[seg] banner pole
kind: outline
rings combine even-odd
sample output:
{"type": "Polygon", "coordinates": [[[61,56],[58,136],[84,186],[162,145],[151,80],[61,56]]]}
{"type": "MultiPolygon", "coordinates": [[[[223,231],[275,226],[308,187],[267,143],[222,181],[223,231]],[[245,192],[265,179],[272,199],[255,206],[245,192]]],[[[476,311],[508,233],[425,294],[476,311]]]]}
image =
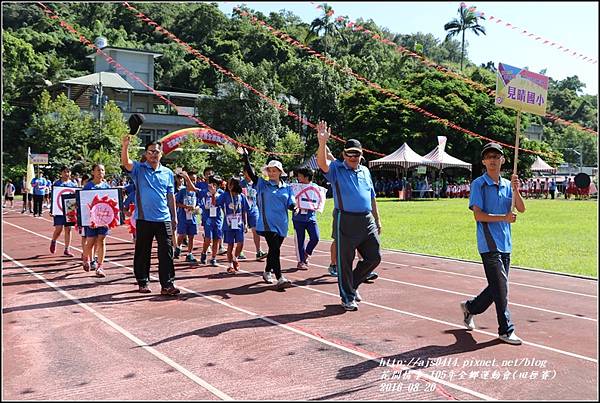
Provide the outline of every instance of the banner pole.
{"type": "MultiPolygon", "coordinates": [[[[519,150],[520,128],[521,114],[521,110],[518,110],[516,121],[516,133],[515,148],[513,168],[513,175],[516,175],[517,173],[518,154],[519,150]]],[[[516,198],[515,194],[515,190],[513,188],[512,197],[511,208],[511,212],[515,212],[515,202],[516,198]]]]}

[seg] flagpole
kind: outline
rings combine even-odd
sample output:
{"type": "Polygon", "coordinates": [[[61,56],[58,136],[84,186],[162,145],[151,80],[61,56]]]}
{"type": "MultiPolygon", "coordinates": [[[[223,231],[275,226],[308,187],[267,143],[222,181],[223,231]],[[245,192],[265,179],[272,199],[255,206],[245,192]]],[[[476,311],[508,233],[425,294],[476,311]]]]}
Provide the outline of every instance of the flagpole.
{"type": "MultiPolygon", "coordinates": [[[[521,110],[518,110],[516,121],[516,131],[515,150],[513,168],[513,175],[517,174],[518,153],[519,149],[520,129],[521,114],[521,110]]],[[[513,189],[512,194],[511,208],[511,212],[515,212],[515,207],[516,197],[515,195],[517,190],[513,189]]]]}

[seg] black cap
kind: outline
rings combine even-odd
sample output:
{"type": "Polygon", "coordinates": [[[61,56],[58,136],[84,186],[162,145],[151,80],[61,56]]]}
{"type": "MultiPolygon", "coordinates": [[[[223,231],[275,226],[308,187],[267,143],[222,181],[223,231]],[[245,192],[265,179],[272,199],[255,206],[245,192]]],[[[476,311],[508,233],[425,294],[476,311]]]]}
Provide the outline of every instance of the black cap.
{"type": "Polygon", "coordinates": [[[503,155],[504,155],[503,149],[501,145],[497,143],[489,142],[491,143],[487,143],[483,148],[481,152],[481,156],[483,157],[486,152],[490,150],[493,150],[498,152],[503,155]]]}
{"type": "Polygon", "coordinates": [[[131,115],[128,121],[129,126],[130,130],[128,134],[135,135],[139,132],[139,130],[145,119],[144,115],[143,115],[139,113],[136,113],[131,115]]]}
{"type": "Polygon", "coordinates": [[[360,142],[358,140],[354,139],[351,139],[347,140],[344,147],[344,151],[357,151],[362,152],[362,146],[360,142]]]}

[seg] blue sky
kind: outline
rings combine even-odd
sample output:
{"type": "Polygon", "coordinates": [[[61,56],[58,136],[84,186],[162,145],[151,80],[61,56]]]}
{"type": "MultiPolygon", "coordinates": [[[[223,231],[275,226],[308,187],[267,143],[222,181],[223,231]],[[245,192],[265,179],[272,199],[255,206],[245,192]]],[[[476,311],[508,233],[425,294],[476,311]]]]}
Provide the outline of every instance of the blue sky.
{"type": "MultiPolygon", "coordinates": [[[[494,16],[537,35],[551,40],[586,56],[598,59],[598,2],[472,2],[466,1],[467,6],[474,6],[486,16],[494,16]]],[[[487,35],[466,34],[468,58],[477,64],[493,61],[496,65],[500,62],[536,72],[546,68],[548,76],[558,80],[575,75],[587,85],[583,93],[598,94],[598,64],[592,64],[522,35],[520,30],[510,30],[503,25],[486,20],[481,23],[486,29],[487,35]]],[[[333,7],[336,16],[347,15],[352,21],[360,18],[369,19],[395,33],[407,34],[419,32],[430,33],[442,41],[445,37],[444,24],[457,16],[460,1],[438,2],[334,2],[326,3],[333,7]]],[[[321,15],[315,4],[308,2],[218,2],[222,11],[229,15],[235,5],[245,4],[252,9],[266,13],[285,9],[292,12],[308,23],[321,15]]]]}

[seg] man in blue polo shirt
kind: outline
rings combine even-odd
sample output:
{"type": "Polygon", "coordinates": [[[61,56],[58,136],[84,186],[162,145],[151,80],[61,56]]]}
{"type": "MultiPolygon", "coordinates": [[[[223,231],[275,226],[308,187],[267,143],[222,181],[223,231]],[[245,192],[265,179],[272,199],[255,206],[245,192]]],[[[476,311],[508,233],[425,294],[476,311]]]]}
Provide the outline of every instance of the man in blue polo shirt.
{"type": "Polygon", "coordinates": [[[487,143],[482,150],[482,162],[486,169],[486,173],[474,180],[471,187],[469,207],[473,212],[477,225],[477,240],[478,250],[482,258],[488,285],[478,296],[460,304],[463,312],[465,326],[470,330],[475,328],[473,316],[482,313],[494,302],[499,326],[499,339],[505,342],[516,346],[523,342],[515,333],[508,306],[508,276],[512,246],[510,224],[515,222],[517,215],[511,211],[513,193],[515,198],[515,206],[518,212],[523,213],[526,209],[519,191],[519,181],[518,176],[513,174],[510,181],[500,177],[501,166],[505,161],[502,147],[496,143],[487,143]]]}
{"type": "Polygon", "coordinates": [[[135,202],[136,238],[134,260],[134,271],[141,293],[148,293],[152,291],[148,288],[152,243],[155,236],[158,244],[159,272],[159,277],[162,295],[176,295],[181,291],[174,286],[175,274],[173,260],[173,232],[177,225],[174,190],[174,173],[168,168],[159,163],[162,156],[162,146],[160,142],[154,141],[145,146],[145,162],[132,161],[129,157],[128,148],[130,141],[130,135],[125,135],[122,140],[121,163],[129,173],[135,186],[135,202]]]}
{"type": "Polygon", "coordinates": [[[351,139],[346,142],[343,153],[344,161],[337,160],[330,162],[327,157],[326,143],[330,135],[330,130],[324,121],[320,121],[317,125],[319,147],[317,153],[317,163],[332,187],[334,202],[334,230],[337,252],[338,284],[343,307],[347,310],[356,311],[361,298],[357,288],[377,266],[381,260],[380,244],[379,235],[381,231],[381,225],[377,209],[375,191],[369,170],[359,163],[363,152],[359,140],[351,139]],[[362,257],[353,271],[352,266],[357,249],[362,257]]]}

